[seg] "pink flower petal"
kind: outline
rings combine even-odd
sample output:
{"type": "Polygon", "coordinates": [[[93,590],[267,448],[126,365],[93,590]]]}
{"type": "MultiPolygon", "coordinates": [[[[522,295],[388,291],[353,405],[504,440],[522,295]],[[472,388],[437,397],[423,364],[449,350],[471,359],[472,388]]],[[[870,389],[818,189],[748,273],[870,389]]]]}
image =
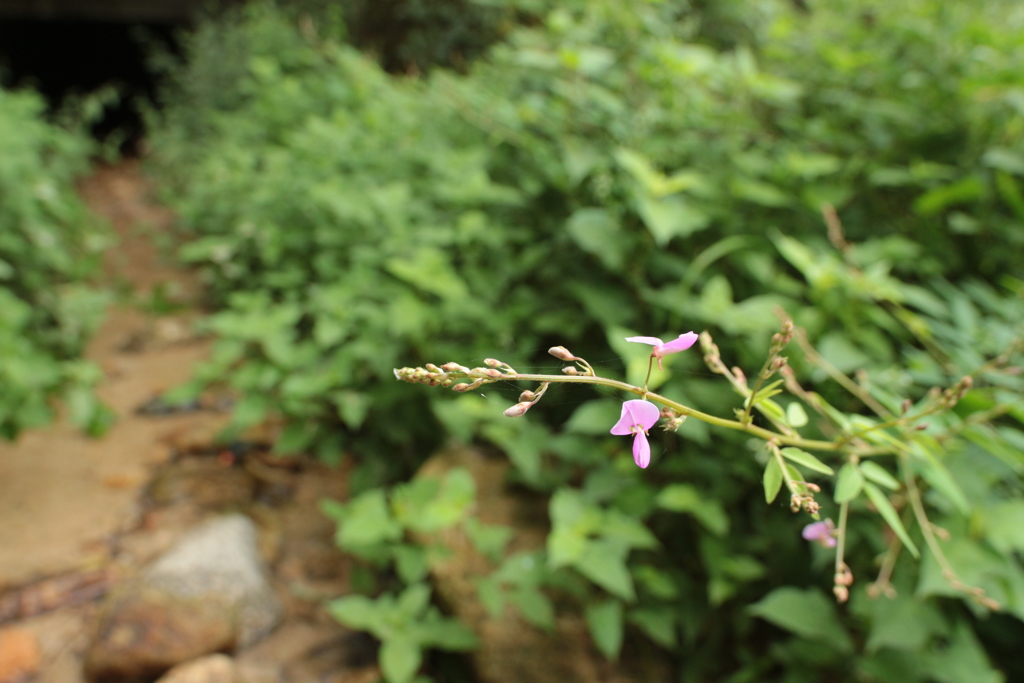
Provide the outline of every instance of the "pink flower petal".
{"type": "Polygon", "coordinates": [[[631,400],[624,403],[624,407],[634,416],[634,424],[642,425],[643,429],[646,430],[654,426],[660,418],[660,409],[653,403],[643,400],[631,400]]]}
{"type": "Polygon", "coordinates": [[[802,536],[805,540],[817,542],[823,546],[829,548],[834,548],[837,544],[837,539],[832,535],[835,528],[831,520],[827,519],[826,520],[812,523],[804,527],[802,531],[802,536]]]}
{"type": "Polygon", "coordinates": [[[659,350],[661,355],[665,355],[682,351],[687,349],[694,345],[700,336],[692,331],[681,335],[676,339],[669,342],[661,346],[659,350]]]}
{"type": "Polygon", "coordinates": [[[661,339],[653,337],[641,336],[632,337],[626,338],[626,341],[647,344],[652,345],[658,347],[664,345],[661,339]]]}
{"type": "Polygon", "coordinates": [[[641,468],[646,468],[650,463],[650,459],[651,451],[649,443],[644,432],[638,431],[635,435],[633,446],[633,453],[635,464],[641,468]]]}

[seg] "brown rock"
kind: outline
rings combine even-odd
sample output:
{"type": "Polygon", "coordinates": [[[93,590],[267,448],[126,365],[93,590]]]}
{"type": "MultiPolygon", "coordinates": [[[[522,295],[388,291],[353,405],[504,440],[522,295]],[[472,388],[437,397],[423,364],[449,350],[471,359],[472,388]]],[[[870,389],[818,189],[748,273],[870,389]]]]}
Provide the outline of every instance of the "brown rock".
{"type": "Polygon", "coordinates": [[[30,633],[16,628],[0,629],[0,683],[20,683],[38,670],[40,662],[40,649],[37,639],[30,633]]]}
{"type": "Polygon", "coordinates": [[[131,589],[114,598],[101,620],[101,626],[85,662],[86,673],[92,678],[109,679],[128,679],[158,675],[176,664],[213,652],[230,649],[235,645],[236,631],[232,613],[223,602],[206,598],[184,598],[151,588],[131,589]]]}
{"type": "Polygon", "coordinates": [[[211,654],[176,666],[170,670],[156,681],[156,683],[234,683],[238,680],[236,668],[233,660],[228,656],[221,654],[211,654]]]}

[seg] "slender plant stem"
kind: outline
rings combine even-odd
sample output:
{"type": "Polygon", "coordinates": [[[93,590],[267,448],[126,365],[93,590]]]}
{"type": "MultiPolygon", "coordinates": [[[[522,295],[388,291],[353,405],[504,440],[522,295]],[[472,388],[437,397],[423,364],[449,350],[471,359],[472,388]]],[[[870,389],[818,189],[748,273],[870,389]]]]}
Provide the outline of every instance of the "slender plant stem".
{"type": "Polygon", "coordinates": [[[773,439],[781,444],[823,451],[841,451],[848,450],[846,445],[827,441],[807,439],[800,437],[776,433],[764,428],[710,415],[684,405],[660,395],[621,381],[597,376],[563,375],[541,375],[517,373],[516,375],[502,378],[511,380],[545,382],[580,383],[595,384],[625,391],[639,396],[644,399],[656,402],[671,408],[681,415],[685,415],[723,428],[746,432],[766,440],[773,439]]]}

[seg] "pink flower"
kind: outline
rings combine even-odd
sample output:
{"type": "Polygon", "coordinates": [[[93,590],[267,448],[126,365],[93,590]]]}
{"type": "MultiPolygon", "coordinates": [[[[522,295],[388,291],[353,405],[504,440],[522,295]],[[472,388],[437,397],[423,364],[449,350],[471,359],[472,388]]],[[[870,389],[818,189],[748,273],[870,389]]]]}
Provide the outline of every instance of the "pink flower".
{"type": "Polygon", "coordinates": [[[691,347],[698,339],[700,336],[692,331],[681,335],[677,338],[665,344],[661,339],[653,337],[639,336],[626,338],[626,341],[647,344],[654,346],[652,354],[658,361],[659,369],[663,369],[661,359],[666,355],[682,351],[691,347]]]}
{"type": "Polygon", "coordinates": [[[660,416],[660,411],[655,404],[643,400],[631,400],[624,402],[619,420],[610,430],[612,435],[634,435],[633,452],[635,463],[642,468],[646,468],[650,462],[650,446],[646,436],[647,430],[657,422],[660,416]]]}
{"type": "Polygon", "coordinates": [[[812,523],[804,527],[802,533],[802,537],[806,540],[811,541],[815,541],[827,548],[833,548],[837,545],[837,541],[833,534],[835,527],[830,518],[825,520],[812,523]]]}

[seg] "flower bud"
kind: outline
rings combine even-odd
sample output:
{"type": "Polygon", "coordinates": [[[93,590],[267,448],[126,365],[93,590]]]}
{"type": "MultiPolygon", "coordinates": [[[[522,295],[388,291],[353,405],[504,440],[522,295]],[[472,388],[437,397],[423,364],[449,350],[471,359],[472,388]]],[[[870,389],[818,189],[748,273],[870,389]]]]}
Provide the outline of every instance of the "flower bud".
{"type": "Polygon", "coordinates": [[[443,371],[439,368],[439,367],[434,364],[428,362],[425,366],[427,370],[428,370],[433,373],[439,373],[443,371]]]}
{"type": "Polygon", "coordinates": [[[574,376],[580,374],[576,367],[562,367],[562,372],[567,375],[574,376]]]}
{"type": "Polygon", "coordinates": [[[455,362],[448,362],[441,366],[441,369],[447,372],[457,372],[468,373],[469,369],[455,362]]]}
{"type": "Polygon", "coordinates": [[[491,368],[495,368],[499,367],[504,364],[500,361],[492,358],[487,358],[489,359],[485,359],[485,365],[491,368]]]}
{"type": "Polygon", "coordinates": [[[551,347],[548,351],[549,354],[564,361],[572,361],[578,359],[564,347],[558,346],[555,347],[551,347]]]}
{"type": "Polygon", "coordinates": [[[535,392],[528,390],[522,392],[519,398],[519,402],[531,402],[535,400],[536,396],[535,392]]]}
{"type": "Polygon", "coordinates": [[[524,401],[516,404],[502,412],[507,417],[522,417],[534,403],[528,401],[524,401]]]}

